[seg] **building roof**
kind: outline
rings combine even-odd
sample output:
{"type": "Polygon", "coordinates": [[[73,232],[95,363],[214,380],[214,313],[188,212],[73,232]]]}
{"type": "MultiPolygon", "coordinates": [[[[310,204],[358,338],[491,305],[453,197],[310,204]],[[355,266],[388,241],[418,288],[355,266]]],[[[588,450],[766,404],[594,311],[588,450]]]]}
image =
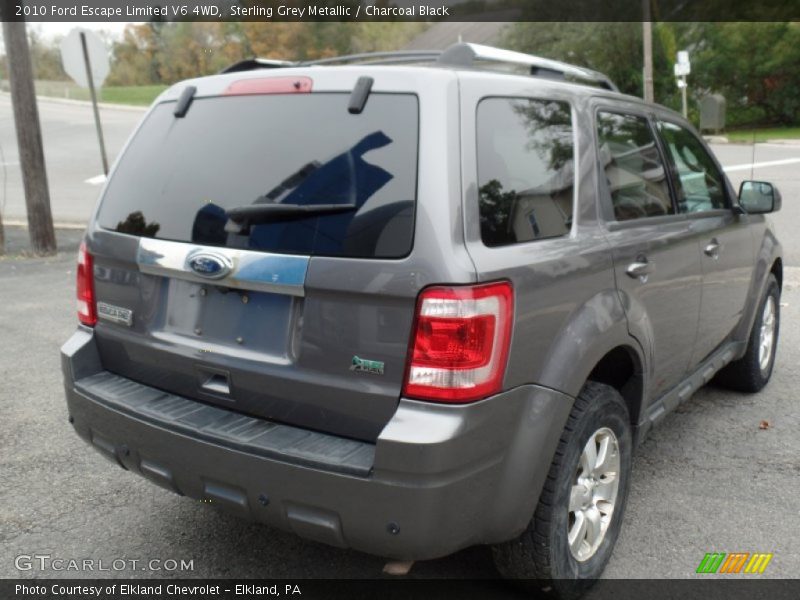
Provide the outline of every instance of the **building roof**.
{"type": "Polygon", "coordinates": [[[497,45],[502,38],[503,30],[512,23],[506,22],[440,22],[434,24],[403,47],[402,50],[443,50],[460,41],[491,45],[497,45]]]}

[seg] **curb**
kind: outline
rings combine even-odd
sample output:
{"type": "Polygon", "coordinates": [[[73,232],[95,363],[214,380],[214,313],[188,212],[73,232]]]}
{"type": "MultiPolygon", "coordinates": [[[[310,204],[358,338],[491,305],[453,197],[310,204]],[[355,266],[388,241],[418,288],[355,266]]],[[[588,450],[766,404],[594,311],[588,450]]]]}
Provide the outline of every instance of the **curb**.
{"type": "Polygon", "coordinates": [[[770,139],[765,142],[760,143],[765,143],[778,145],[793,146],[800,146],[800,139],[770,139]]]}
{"type": "MultiPolygon", "coordinates": [[[[91,107],[91,101],[90,101],[44,96],[36,95],[37,102],[91,107]]],[[[103,102],[98,102],[98,108],[106,110],[119,110],[135,112],[145,112],[150,106],[141,106],[125,104],[119,104],[103,102]]],[[[0,91],[0,95],[10,99],[10,92],[0,91]]]]}
{"type": "MultiPolygon", "coordinates": [[[[703,138],[707,143],[714,144],[748,145],[753,145],[753,140],[737,140],[731,141],[728,137],[724,136],[705,135],[703,138]]],[[[780,139],[769,139],[755,142],[755,145],[760,145],[764,144],[788,146],[791,147],[800,146],[800,139],[786,138],[780,139]]]]}
{"type": "MultiPolygon", "coordinates": [[[[54,224],[54,229],[79,230],[86,229],[87,223],[63,221],[56,221],[54,224]]],[[[27,221],[16,219],[3,220],[3,227],[19,227],[28,230],[28,225],[27,221]]]]}

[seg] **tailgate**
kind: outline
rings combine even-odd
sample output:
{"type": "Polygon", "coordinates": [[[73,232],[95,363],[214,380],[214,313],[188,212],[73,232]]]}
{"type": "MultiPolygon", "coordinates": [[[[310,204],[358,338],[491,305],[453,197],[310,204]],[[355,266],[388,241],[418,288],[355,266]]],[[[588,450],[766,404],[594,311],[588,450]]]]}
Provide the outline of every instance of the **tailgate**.
{"type": "Polygon", "coordinates": [[[100,232],[94,235],[95,283],[99,317],[96,337],[104,369],[157,388],[277,421],[361,439],[374,440],[394,412],[400,393],[416,295],[409,286],[389,285],[377,288],[374,282],[402,268],[375,263],[358,267],[322,259],[213,249],[214,254],[227,255],[238,268],[222,281],[210,282],[177,265],[185,264],[188,256],[206,249],[189,244],[130,238],[120,241],[115,234],[100,232]],[[108,308],[131,311],[129,324],[108,308]],[[118,259],[126,250],[138,256],[131,264],[118,259]],[[102,254],[103,248],[114,246],[111,256],[102,254]]]}
{"type": "Polygon", "coordinates": [[[88,246],[93,258],[98,317],[96,336],[103,366],[108,370],[159,389],[272,420],[360,439],[374,440],[394,412],[399,399],[416,296],[424,280],[407,273],[415,223],[419,124],[418,101],[416,95],[372,93],[361,115],[347,112],[349,93],[313,93],[196,97],[183,118],[174,116],[174,101],[155,106],[128,146],[106,188],[88,246]],[[230,214],[243,206],[257,216],[235,223],[230,214]],[[341,210],[314,213],[316,205],[341,205],[341,210]],[[276,219],[275,204],[283,211],[276,219]]]}

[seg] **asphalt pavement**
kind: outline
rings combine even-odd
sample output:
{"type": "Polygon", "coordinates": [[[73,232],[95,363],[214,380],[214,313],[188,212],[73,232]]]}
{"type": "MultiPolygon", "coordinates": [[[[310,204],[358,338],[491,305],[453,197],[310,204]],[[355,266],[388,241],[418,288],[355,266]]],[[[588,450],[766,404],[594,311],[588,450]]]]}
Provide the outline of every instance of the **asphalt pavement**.
{"type": "MultiPolygon", "coordinates": [[[[16,568],[16,557],[36,554],[68,559],[192,561],[192,571],[141,571],[141,567],[93,573],[100,577],[370,578],[379,576],[384,563],[380,558],[302,540],[293,535],[243,521],[209,506],[166,491],[109,463],[80,440],[67,422],[58,349],[75,328],[74,263],[80,230],[58,230],[60,253],[54,258],[25,257],[26,231],[10,226],[7,231],[9,256],[0,259],[0,577],[80,577],[88,573],[16,568]]],[[[635,456],[630,497],[621,536],[605,576],[612,578],[692,577],[705,552],[770,552],[775,555],[763,577],[797,578],[800,565],[800,404],[797,398],[800,357],[800,243],[795,231],[800,222],[800,161],[776,163],[800,157],[800,146],[758,144],[755,161],[773,164],[756,168],[755,177],[775,181],[784,193],[784,207],[774,220],[787,250],[780,339],[774,377],[763,393],[747,396],[708,386],[670,415],[654,430],[635,456]]],[[[87,218],[99,187],[82,182],[100,173],[89,113],[83,115],[78,105],[41,103],[55,217],[79,222],[87,218]]],[[[477,546],[443,559],[416,563],[409,576],[424,578],[468,578],[496,576],[488,549],[477,546]]],[[[116,153],[141,113],[130,111],[106,111],[109,146],[116,153]]],[[[749,169],[738,168],[752,160],[752,146],[724,145],[714,147],[735,181],[749,176],[749,169]]],[[[20,193],[9,176],[6,218],[24,217],[24,206],[12,195],[20,193]]],[[[7,119],[0,119],[0,139],[7,163],[16,158],[7,119]]],[[[7,99],[0,95],[0,114],[7,110],[7,99]]]]}
{"type": "MultiPolygon", "coordinates": [[[[88,183],[103,174],[102,163],[91,105],[85,102],[39,99],[38,105],[45,155],[46,168],[51,198],[51,207],[55,220],[62,223],[83,224],[88,220],[102,187],[101,183],[88,183]]],[[[11,101],[8,93],[0,92],[0,185],[0,211],[5,221],[26,220],[25,204],[11,101]]],[[[105,106],[100,109],[104,137],[110,163],[114,160],[144,114],[144,109],[132,108],[109,108],[105,106]]]]}
{"type": "MultiPolygon", "coordinates": [[[[378,577],[384,564],[380,558],[305,541],[290,534],[240,520],[199,502],[172,494],[106,461],[76,436],[68,423],[57,349],[76,327],[74,308],[74,256],[81,232],[59,231],[60,254],[55,258],[0,258],[0,480],[0,577],[77,577],[80,573],[16,569],[16,556],[42,554],[54,557],[111,561],[118,559],[193,560],[193,570],[186,572],[142,571],[97,572],[98,576],[297,578],[378,577]]],[[[639,449],[634,461],[631,492],[621,536],[605,576],[618,578],[691,577],[705,552],[771,552],[775,555],[764,576],[796,578],[800,564],[800,540],[796,525],[800,518],[800,403],[797,398],[800,356],[800,268],[786,268],[779,349],[773,380],[761,394],[743,395],[708,386],[666,418],[639,449]]],[[[416,563],[411,577],[495,577],[488,549],[477,546],[440,560],[416,563]]],[[[13,247],[24,246],[24,230],[8,228],[13,247]]]]}

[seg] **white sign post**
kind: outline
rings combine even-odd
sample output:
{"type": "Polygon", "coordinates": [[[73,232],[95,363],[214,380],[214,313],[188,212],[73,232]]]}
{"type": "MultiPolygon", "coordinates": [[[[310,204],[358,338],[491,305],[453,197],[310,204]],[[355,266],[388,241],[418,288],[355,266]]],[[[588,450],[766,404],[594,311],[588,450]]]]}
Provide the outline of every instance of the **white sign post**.
{"type": "Polygon", "coordinates": [[[690,74],[691,70],[688,51],[679,51],[677,54],[677,61],[674,66],[674,74],[677,80],[677,86],[681,89],[682,101],[682,112],[684,117],[688,118],[687,93],[687,85],[686,76],[690,74]]]}
{"type": "Polygon", "coordinates": [[[93,32],[79,28],[74,28],[62,41],[60,47],[63,67],[66,73],[80,86],[90,90],[104,173],[108,175],[108,164],[97,102],[96,87],[101,87],[110,69],[108,51],[102,40],[93,32]]]}

